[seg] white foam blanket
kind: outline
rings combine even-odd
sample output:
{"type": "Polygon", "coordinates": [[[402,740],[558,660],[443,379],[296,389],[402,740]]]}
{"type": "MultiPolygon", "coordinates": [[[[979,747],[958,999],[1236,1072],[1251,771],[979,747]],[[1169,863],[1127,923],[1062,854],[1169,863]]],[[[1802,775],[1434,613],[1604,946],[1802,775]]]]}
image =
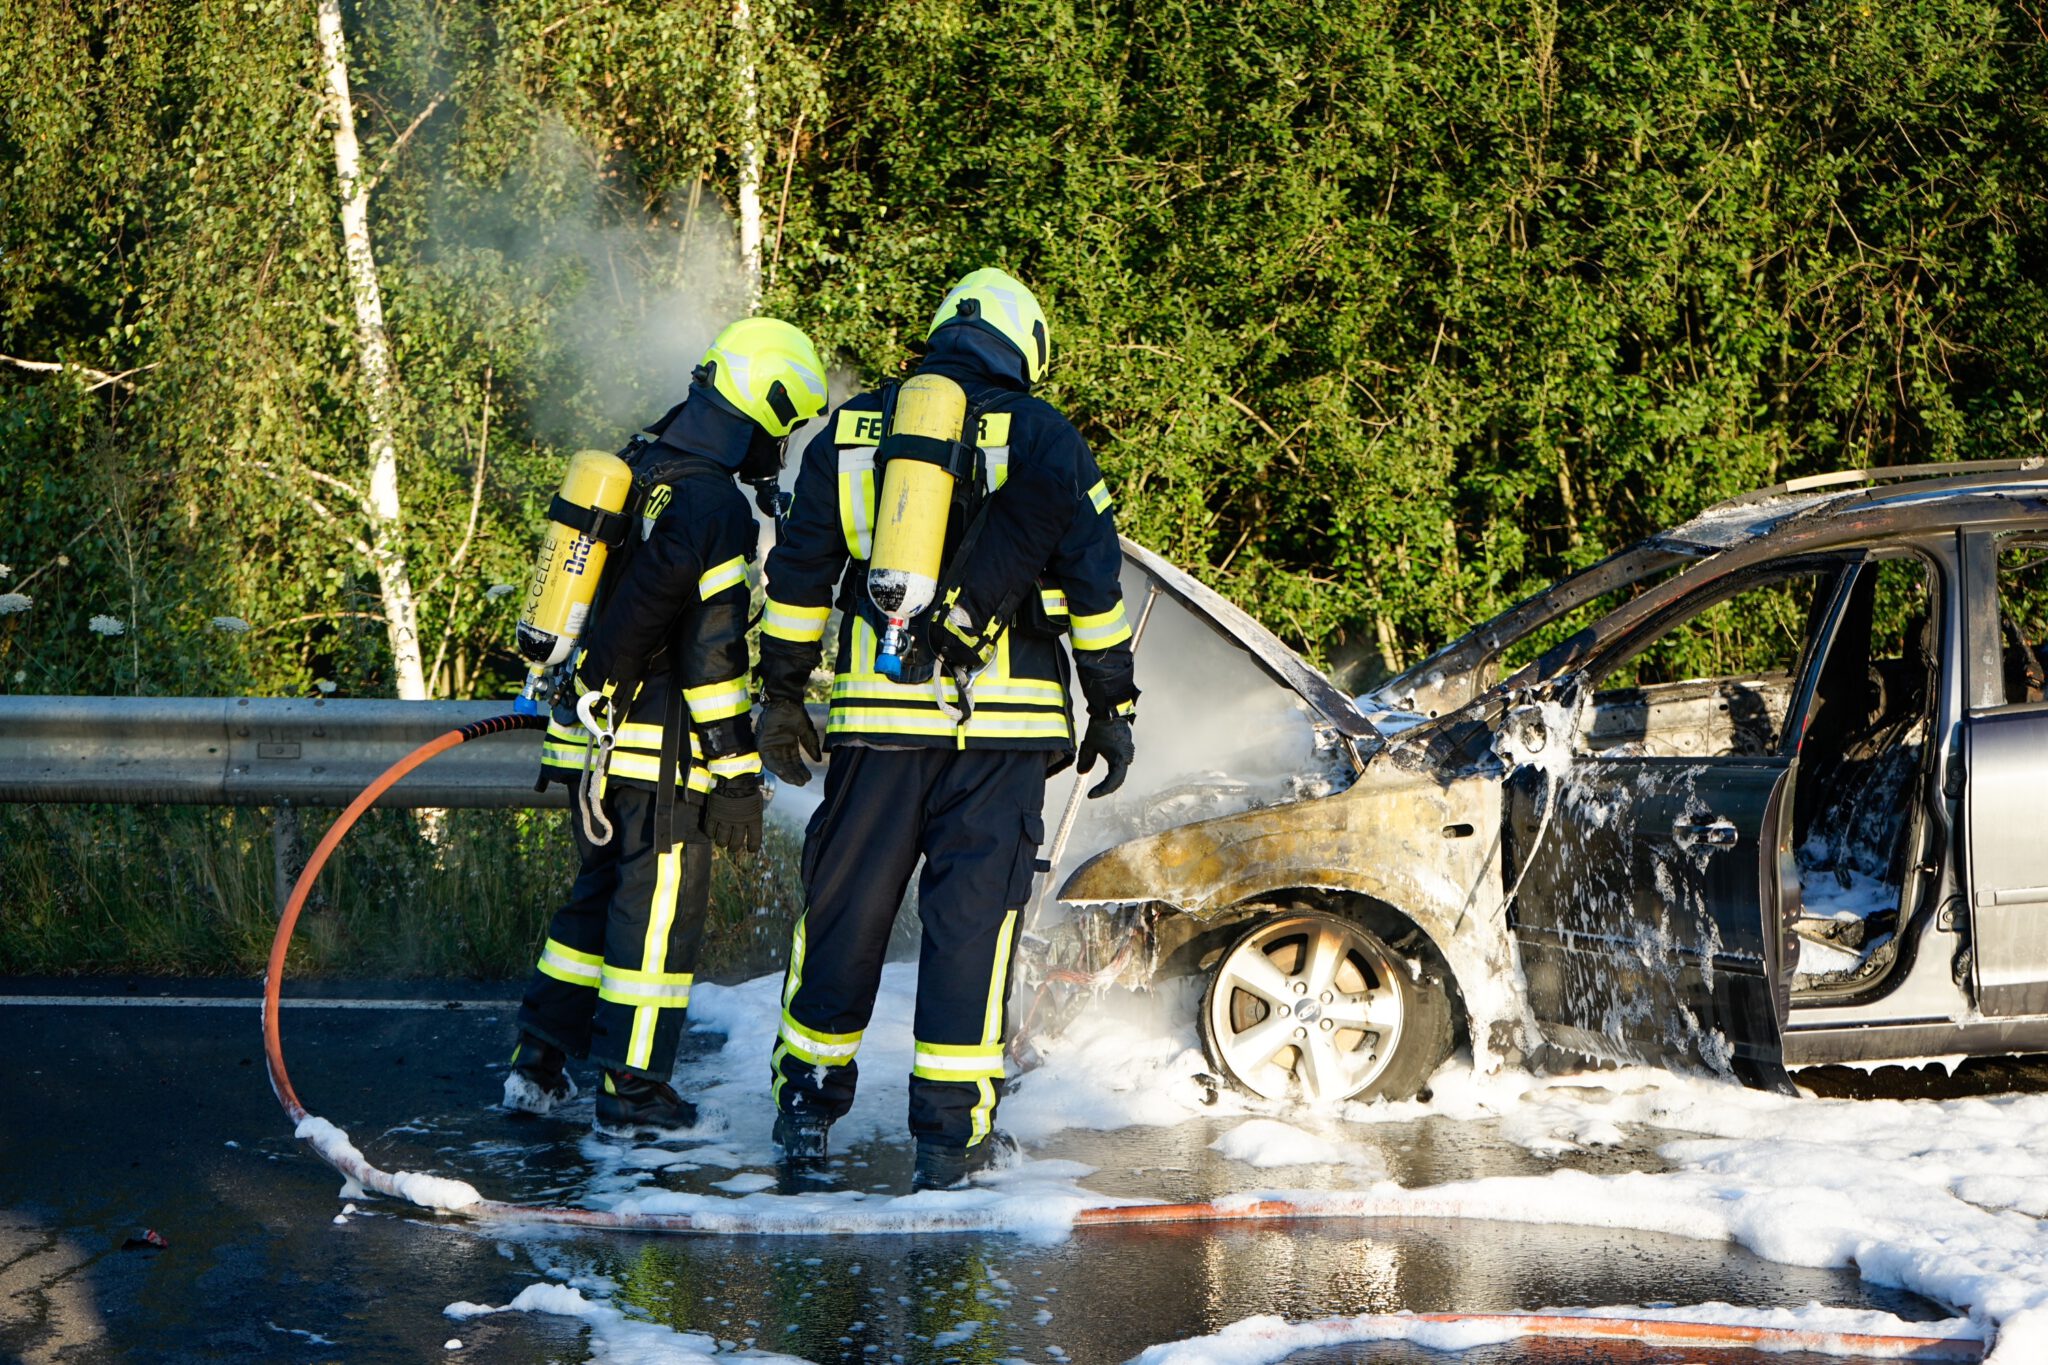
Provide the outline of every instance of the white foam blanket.
{"type": "MultiPolygon", "coordinates": [[[[1139,1025],[1103,1016],[1083,1021],[1003,1105],[1004,1125],[1030,1146],[1063,1129],[1178,1124],[1194,1116],[1239,1113],[1246,1119],[1215,1144],[1246,1173],[1236,1198],[1284,1197],[1326,1208],[1652,1231],[1733,1243],[1788,1266],[1853,1267],[1869,1282],[1909,1289],[1956,1310],[1954,1328],[1993,1337],[1998,1365],[2048,1361],[2048,1161],[2048,1094],[1935,1101],[1845,1101],[1782,1097],[1641,1069],[1541,1080],[1514,1074],[1482,1076],[1455,1062],[1437,1076],[1431,1103],[1353,1105],[1311,1119],[1226,1095],[1212,1107],[1194,1077],[1206,1068],[1189,1027],[1139,1025]],[[1432,1116],[1491,1123],[1508,1139],[1543,1154],[1616,1143],[1628,1132],[1668,1133],[1659,1149],[1672,1170],[1599,1175],[1569,1169],[1406,1189],[1347,1159],[1342,1138],[1347,1129],[1432,1116]],[[1261,1172],[1308,1164],[1344,1171],[1339,1188],[1289,1192],[1261,1172]]],[[[897,1231],[926,1214],[1048,1239],[1066,1235],[1075,1210],[1107,1202],[1084,1187],[1088,1169],[1064,1162],[1030,1162],[975,1190],[894,1198],[848,1193],[787,1198],[762,1191],[762,1181],[727,1177],[736,1198],[648,1191],[649,1170],[707,1164],[742,1174],[772,1169],[762,1078],[778,1012],[779,977],[732,987],[701,986],[692,1008],[698,1026],[726,1034],[725,1046],[690,1074],[691,1089],[724,1118],[707,1123],[694,1146],[630,1149],[592,1143],[605,1171],[589,1190],[590,1203],[611,1207],[801,1221],[824,1210],[897,1231]]],[[[892,965],[863,1052],[863,1095],[841,1130],[850,1139],[899,1132],[909,1068],[912,968],[892,965]]],[[[582,1312],[615,1360],[608,1323],[582,1312]]],[[[1183,1354],[1156,1361],[1279,1357],[1183,1354]]]]}

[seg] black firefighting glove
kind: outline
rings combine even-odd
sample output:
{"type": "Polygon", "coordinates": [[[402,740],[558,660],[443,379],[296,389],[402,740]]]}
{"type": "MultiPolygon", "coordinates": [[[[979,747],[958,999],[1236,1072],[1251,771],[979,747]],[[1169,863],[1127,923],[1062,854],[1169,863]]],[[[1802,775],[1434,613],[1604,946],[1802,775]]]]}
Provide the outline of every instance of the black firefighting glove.
{"type": "Polygon", "coordinates": [[[1091,799],[1112,794],[1121,787],[1135,755],[1132,714],[1113,714],[1105,717],[1091,717],[1078,756],[1078,773],[1090,773],[1099,755],[1106,761],[1107,770],[1103,779],[1087,793],[1091,799]]]}
{"type": "Polygon", "coordinates": [[[802,759],[805,754],[814,762],[823,762],[823,749],[816,728],[802,702],[791,700],[772,700],[764,702],[758,733],[758,748],[764,764],[777,778],[798,787],[806,785],[812,775],[802,759]]]}
{"type": "Polygon", "coordinates": [[[710,841],[730,853],[757,851],[761,846],[764,802],[758,775],[747,774],[743,776],[719,779],[704,799],[702,826],[710,841]]]}

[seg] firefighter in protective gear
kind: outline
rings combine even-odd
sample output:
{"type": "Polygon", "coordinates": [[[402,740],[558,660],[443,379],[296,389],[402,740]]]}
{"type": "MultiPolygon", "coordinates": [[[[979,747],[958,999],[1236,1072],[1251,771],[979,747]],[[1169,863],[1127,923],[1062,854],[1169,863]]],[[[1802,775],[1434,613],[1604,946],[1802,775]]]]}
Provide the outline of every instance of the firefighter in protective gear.
{"type": "Polygon", "coordinates": [[[690,1126],[696,1112],[668,1086],[687,1007],[708,899],[713,844],[735,851],[759,848],[763,800],[747,685],[748,568],[756,553],[756,520],[735,479],[773,486],[790,431],[823,414],[827,399],[823,365],[805,334],[780,321],[751,317],[723,330],[695,372],[687,397],[627,451],[635,483],[626,540],[608,574],[572,679],[576,705],[558,704],[543,741],[543,779],[583,784],[598,748],[610,747],[594,809],[572,821],[581,864],[568,901],[555,914],[519,1014],[520,1039],[505,1089],[505,1106],[540,1113],[574,1094],[565,1061],[586,1056],[604,1070],[597,1125],[614,1133],[690,1126]],[[609,746],[593,745],[592,725],[606,736],[609,746]]]}
{"type": "Polygon", "coordinates": [[[1130,760],[1136,692],[1120,578],[1121,554],[1105,483],[1087,444],[1057,409],[1030,394],[1050,356],[1046,320],[1030,290],[1000,270],[981,269],[959,281],[937,311],[917,373],[952,379],[968,399],[936,601],[913,625],[913,645],[894,678],[876,668],[882,616],[868,596],[869,571],[889,444],[895,390],[863,394],[842,405],[804,455],[789,516],[768,559],[760,665],[763,761],[781,779],[802,785],[819,740],[800,703],[834,606],[841,612],[826,741],[831,751],[823,800],[808,826],[802,866],[808,907],[795,927],[772,1077],[783,1157],[798,1168],[824,1159],[828,1125],[847,1111],[893,918],[920,857],[921,951],[909,1115],[921,1188],[957,1184],[1005,1143],[992,1127],[1002,1078],[1010,968],[1042,838],[1045,778],[1073,760],[1068,651],[1090,714],[1088,751],[1111,765],[1096,794],[1114,790],[1130,760]]]}

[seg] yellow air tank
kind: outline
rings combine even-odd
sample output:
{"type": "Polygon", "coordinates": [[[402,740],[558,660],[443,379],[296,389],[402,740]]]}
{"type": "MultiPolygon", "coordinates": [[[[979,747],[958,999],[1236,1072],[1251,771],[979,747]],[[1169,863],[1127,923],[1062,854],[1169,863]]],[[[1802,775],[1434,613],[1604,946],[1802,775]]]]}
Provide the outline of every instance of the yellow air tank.
{"type": "Polygon", "coordinates": [[[619,456],[595,449],[575,453],[550,511],[550,518],[516,632],[518,652],[529,662],[528,700],[537,696],[544,671],[566,661],[584,629],[611,544],[623,543],[624,522],[618,516],[626,505],[633,479],[631,468],[619,456]],[[619,529],[611,535],[593,524],[592,511],[611,514],[619,529]]]}
{"type": "Polygon", "coordinates": [[[884,469],[867,581],[870,600],[887,621],[876,659],[877,672],[900,679],[910,620],[931,605],[936,592],[955,481],[947,466],[958,450],[966,418],[966,396],[956,381],[935,374],[912,375],[898,388],[889,426],[877,452],[884,469]]]}

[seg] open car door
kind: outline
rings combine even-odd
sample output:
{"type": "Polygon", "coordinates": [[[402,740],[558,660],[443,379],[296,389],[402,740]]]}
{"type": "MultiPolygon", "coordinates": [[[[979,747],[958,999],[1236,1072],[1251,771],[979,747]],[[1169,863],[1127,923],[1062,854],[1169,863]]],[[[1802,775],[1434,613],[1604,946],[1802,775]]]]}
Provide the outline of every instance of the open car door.
{"type": "Polygon", "coordinates": [[[1781,1061],[1775,966],[1762,892],[1772,837],[1788,796],[1792,758],[1760,755],[1703,763],[1653,756],[1595,760],[1545,790],[1519,773],[1507,791],[1515,847],[1535,848],[1511,915],[1534,1012],[1547,1041],[1569,1052],[1610,1060],[1710,1069],[1765,1088],[1787,1088],[1781,1061]],[[1538,841],[1547,806],[1549,828],[1538,841]]]}
{"type": "Polygon", "coordinates": [[[1510,915],[1534,1013],[1547,1042],[1565,1051],[1609,1060],[1701,1068],[1789,1092],[1779,1036],[1790,989],[1784,918],[1798,903],[1790,846],[1794,769],[1819,649],[1840,613],[1844,577],[1839,560],[1774,563],[1679,595],[1545,693],[1563,704],[1524,707],[1505,727],[1520,763],[1505,785],[1510,915]]]}

